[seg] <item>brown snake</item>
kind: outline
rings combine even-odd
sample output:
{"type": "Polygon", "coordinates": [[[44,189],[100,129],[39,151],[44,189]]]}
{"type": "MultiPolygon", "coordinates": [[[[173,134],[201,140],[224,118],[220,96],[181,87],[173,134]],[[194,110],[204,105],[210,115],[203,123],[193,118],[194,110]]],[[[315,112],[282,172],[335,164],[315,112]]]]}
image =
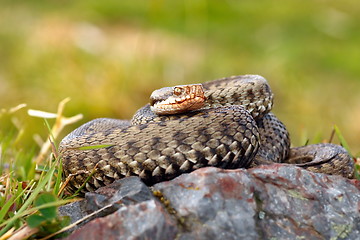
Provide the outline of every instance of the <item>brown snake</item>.
{"type": "Polygon", "coordinates": [[[284,125],[270,112],[273,102],[273,95],[267,82],[263,77],[256,75],[245,75],[225,78],[201,84],[178,86],[154,91],[149,104],[139,110],[130,121],[103,118],[90,121],[72,132],[61,141],[59,151],[62,157],[64,177],[69,177],[68,191],[73,192],[85,183],[83,191],[92,191],[117,179],[133,175],[139,176],[145,183],[150,184],[171,179],[183,173],[207,166],[212,166],[231,169],[243,167],[247,168],[262,164],[281,163],[289,163],[316,172],[352,177],[354,169],[354,163],[344,147],[333,144],[318,144],[295,148],[290,148],[289,135],[284,125]]]}

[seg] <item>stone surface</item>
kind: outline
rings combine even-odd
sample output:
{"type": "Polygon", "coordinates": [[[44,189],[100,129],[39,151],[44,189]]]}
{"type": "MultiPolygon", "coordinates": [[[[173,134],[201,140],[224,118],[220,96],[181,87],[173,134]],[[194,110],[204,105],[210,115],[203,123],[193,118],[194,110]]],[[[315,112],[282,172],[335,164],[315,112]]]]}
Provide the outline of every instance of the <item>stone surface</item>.
{"type": "Polygon", "coordinates": [[[148,200],[155,198],[150,190],[138,177],[133,176],[122,179],[116,181],[109,185],[99,189],[94,192],[90,192],[85,194],[86,205],[85,207],[87,212],[90,213],[110,205],[107,211],[113,212],[119,208],[124,205],[129,205],[142,202],[148,200]]]}
{"type": "MultiPolygon", "coordinates": [[[[83,199],[82,201],[78,201],[62,206],[59,207],[59,215],[62,216],[69,216],[71,220],[71,223],[73,223],[87,216],[88,214],[86,211],[85,207],[86,203],[83,199]]],[[[90,218],[88,221],[91,220],[90,218]]]]}
{"type": "Polygon", "coordinates": [[[179,217],[183,219],[189,232],[184,234],[181,239],[292,239],[300,238],[309,239],[357,239],[360,235],[360,195],[359,182],[346,179],[336,176],[312,173],[297,167],[276,164],[269,166],[264,166],[248,170],[225,170],[213,168],[204,168],[190,174],[184,175],[170,182],[166,182],[155,185],[156,189],[160,190],[169,201],[179,217]]]}
{"type": "Polygon", "coordinates": [[[152,195],[148,187],[135,177],[127,178],[120,180],[109,188],[103,189],[94,194],[88,194],[85,200],[87,213],[111,204],[117,208],[116,212],[104,217],[93,220],[74,232],[68,239],[95,239],[94,236],[100,236],[96,239],[234,239],[359,239],[360,233],[360,181],[346,179],[341,177],[309,172],[303,169],[289,165],[281,164],[275,164],[251,169],[228,170],[213,168],[203,168],[188,174],[184,174],[170,181],[156,184],[152,187],[157,196],[152,195]]]}
{"type": "Polygon", "coordinates": [[[99,189],[94,192],[89,192],[85,194],[85,199],[60,207],[59,210],[60,215],[65,216],[70,216],[72,223],[98,210],[98,212],[79,225],[81,225],[95,218],[105,216],[114,212],[124,205],[129,205],[149,200],[155,198],[149,188],[137,177],[130,177],[118,180],[109,185],[99,189]]]}
{"type": "Polygon", "coordinates": [[[124,206],[114,213],[105,217],[96,219],[87,224],[83,227],[77,230],[66,239],[72,239],[76,240],[81,239],[91,240],[106,239],[171,239],[175,239],[178,231],[175,220],[169,215],[158,201],[154,200],[149,200],[144,202],[128,206],[124,206]]]}

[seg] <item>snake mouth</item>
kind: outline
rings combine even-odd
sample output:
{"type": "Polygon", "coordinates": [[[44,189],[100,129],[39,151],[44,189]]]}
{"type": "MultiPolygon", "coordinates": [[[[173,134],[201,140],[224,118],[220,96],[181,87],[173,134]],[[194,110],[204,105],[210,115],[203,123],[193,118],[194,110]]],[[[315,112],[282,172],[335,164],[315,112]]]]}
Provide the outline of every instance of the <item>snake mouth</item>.
{"type": "Polygon", "coordinates": [[[173,94],[173,88],[169,87],[163,87],[165,88],[158,89],[152,92],[152,93],[150,96],[149,102],[150,106],[153,106],[165,101],[165,100],[170,98],[173,94]]]}
{"type": "Polygon", "coordinates": [[[193,84],[191,85],[184,85],[172,87],[163,88],[155,91],[151,94],[150,98],[150,102],[151,110],[155,113],[159,115],[164,115],[182,113],[188,111],[197,110],[203,107],[206,99],[203,88],[201,84],[193,84]]]}
{"type": "Polygon", "coordinates": [[[201,98],[196,98],[192,99],[168,99],[164,101],[155,101],[151,107],[150,107],[152,111],[159,115],[164,115],[175,114],[201,109],[204,105],[204,100],[201,98]]]}

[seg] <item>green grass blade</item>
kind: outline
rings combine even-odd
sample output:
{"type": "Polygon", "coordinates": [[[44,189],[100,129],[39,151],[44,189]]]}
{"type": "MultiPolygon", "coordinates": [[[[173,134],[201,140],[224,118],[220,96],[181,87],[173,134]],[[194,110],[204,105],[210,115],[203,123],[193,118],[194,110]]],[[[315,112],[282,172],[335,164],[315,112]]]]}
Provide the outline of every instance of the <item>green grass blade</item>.
{"type": "Polygon", "coordinates": [[[78,150],[89,150],[98,149],[110,147],[115,145],[113,144],[101,144],[103,145],[98,145],[86,146],[75,148],[78,150]]]}
{"type": "MultiPolygon", "coordinates": [[[[64,204],[70,203],[76,201],[78,201],[78,199],[69,199],[65,200],[57,200],[59,201],[44,204],[38,207],[34,207],[30,209],[24,210],[23,212],[19,213],[18,213],[12,218],[7,220],[0,224],[0,228],[6,225],[6,226],[10,224],[12,222],[22,217],[33,214],[34,213],[41,209],[57,206],[66,205],[64,204]]],[[[4,233],[0,233],[0,237],[2,234],[4,233]]]]}
{"type": "Polygon", "coordinates": [[[86,184],[95,173],[96,173],[97,169],[97,164],[92,171],[87,178],[86,178],[84,182],[77,190],[73,195],[74,197],[78,195],[83,188],[84,188],[86,184]]]}
{"type": "MultiPolygon", "coordinates": [[[[1,208],[0,213],[0,222],[3,222],[5,216],[9,209],[12,205],[12,204],[16,203],[16,202],[20,197],[24,195],[26,191],[30,188],[31,184],[30,182],[27,187],[25,189],[21,189],[21,191],[19,186],[18,190],[19,189],[16,194],[11,197],[1,208]]],[[[21,184],[20,182],[19,185],[21,184]]]]}
{"type": "Polygon", "coordinates": [[[334,125],[334,129],[337,136],[339,140],[341,145],[347,150],[350,155],[351,155],[350,147],[349,146],[342,134],[340,130],[337,126],[338,125],[334,125]]]}
{"type": "Polygon", "coordinates": [[[58,195],[58,193],[59,193],[62,180],[62,163],[61,158],[60,158],[55,161],[56,162],[58,166],[57,171],[57,175],[54,186],[53,191],[54,194],[58,195]]]}
{"type": "Polygon", "coordinates": [[[0,222],[2,222],[6,214],[12,205],[13,204],[15,203],[16,199],[16,195],[14,195],[9,199],[8,199],[6,203],[1,207],[0,214],[0,222]]]}
{"type": "MultiPolygon", "coordinates": [[[[50,138],[50,139],[55,145],[55,138],[52,132],[52,129],[50,125],[47,120],[47,119],[44,118],[44,121],[48,131],[50,138]]],[[[57,148],[56,144],[55,147],[57,148]]]]}
{"type": "MultiPolygon", "coordinates": [[[[55,170],[55,169],[54,165],[50,170],[50,171],[45,174],[44,178],[39,181],[37,185],[33,191],[29,196],[27,200],[23,203],[22,207],[17,211],[17,216],[19,213],[19,215],[27,209],[33,202],[40,192],[44,189],[45,185],[46,185],[53,175],[55,170]]],[[[10,229],[17,218],[14,215],[14,217],[10,219],[10,220],[4,228],[0,230],[0,236],[4,234],[8,229],[10,229]]]]}

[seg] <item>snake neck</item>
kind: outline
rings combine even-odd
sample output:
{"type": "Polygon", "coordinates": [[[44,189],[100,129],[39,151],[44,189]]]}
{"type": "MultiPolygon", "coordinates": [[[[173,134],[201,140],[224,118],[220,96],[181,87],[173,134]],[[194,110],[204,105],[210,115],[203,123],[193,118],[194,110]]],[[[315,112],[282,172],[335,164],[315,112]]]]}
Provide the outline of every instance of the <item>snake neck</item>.
{"type": "Polygon", "coordinates": [[[273,102],[273,98],[274,96],[265,78],[257,75],[244,75],[242,76],[235,76],[204,83],[203,84],[206,100],[204,108],[210,108],[227,106],[232,105],[241,105],[251,114],[254,119],[260,119],[272,110],[273,102]]]}

